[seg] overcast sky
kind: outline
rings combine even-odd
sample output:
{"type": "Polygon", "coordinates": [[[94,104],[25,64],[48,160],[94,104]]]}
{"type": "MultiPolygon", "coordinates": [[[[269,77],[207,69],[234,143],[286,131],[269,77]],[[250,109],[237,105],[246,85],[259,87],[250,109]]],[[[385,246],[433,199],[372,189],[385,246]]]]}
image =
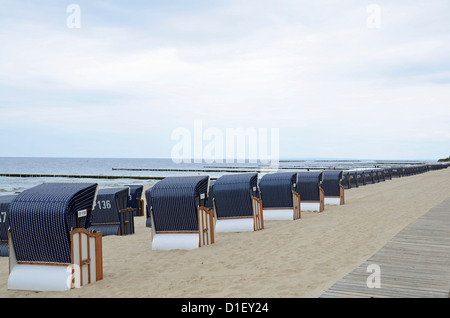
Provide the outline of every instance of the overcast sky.
{"type": "Polygon", "coordinates": [[[169,157],[176,142],[171,137],[175,129],[184,128],[193,133],[195,120],[201,121],[203,129],[213,128],[224,132],[228,128],[279,129],[279,157],[284,158],[430,159],[446,158],[450,153],[450,1],[386,1],[217,0],[101,1],[34,1],[0,0],[0,156],[113,157],[169,157]],[[72,10],[72,2],[81,11],[72,10]]]}

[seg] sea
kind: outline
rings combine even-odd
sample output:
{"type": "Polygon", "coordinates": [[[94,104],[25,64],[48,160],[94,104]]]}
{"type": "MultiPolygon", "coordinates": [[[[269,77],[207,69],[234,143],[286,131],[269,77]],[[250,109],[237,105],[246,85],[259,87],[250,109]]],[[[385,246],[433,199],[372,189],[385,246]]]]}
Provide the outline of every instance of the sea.
{"type": "Polygon", "coordinates": [[[260,177],[266,173],[281,171],[296,171],[333,169],[346,170],[421,164],[427,161],[411,160],[393,160],[329,159],[279,159],[277,166],[270,166],[261,162],[246,160],[246,162],[239,162],[232,160],[221,162],[213,162],[186,160],[180,163],[167,158],[67,158],[0,157],[0,195],[6,195],[15,194],[27,189],[46,182],[97,182],[100,188],[120,187],[130,185],[136,185],[151,186],[165,177],[174,176],[208,175],[211,179],[215,179],[225,174],[238,173],[257,172],[260,177]]]}

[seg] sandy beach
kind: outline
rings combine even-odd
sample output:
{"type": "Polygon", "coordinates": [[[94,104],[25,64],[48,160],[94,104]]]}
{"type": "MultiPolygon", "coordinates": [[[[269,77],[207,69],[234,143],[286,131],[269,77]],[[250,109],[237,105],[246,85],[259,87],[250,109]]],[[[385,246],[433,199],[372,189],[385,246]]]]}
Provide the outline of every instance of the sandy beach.
{"type": "Polygon", "coordinates": [[[301,219],[294,221],[266,221],[264,230],[256,232],[234,233],[216,233],[216,244],[192,250],[152,251],[150,229],[145,226],[145,217],[135,217],[135,234],[127,236],[103,236],[103,280],[90,285],[64,292],[36,292],[8,290],[8,257],[0,257],[0,298],[26,297],[59,298],[98,297],[143,298],[244,298],[248,297],[275,298],[317,298],[339,279],[370,257],[406,226],[427,212],[434,206],[450,196],[450,168],[396,179],[351,189],[345,191],[345,206],[327,206],[322,213],[302,212],[301,219]]]}

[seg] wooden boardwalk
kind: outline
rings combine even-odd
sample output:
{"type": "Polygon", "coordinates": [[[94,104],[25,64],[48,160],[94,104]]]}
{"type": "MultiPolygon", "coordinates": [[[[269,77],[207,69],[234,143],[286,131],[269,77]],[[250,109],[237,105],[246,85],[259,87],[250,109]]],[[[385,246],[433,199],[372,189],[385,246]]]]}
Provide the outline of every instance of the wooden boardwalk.
{"type": "Polygon", "coordinates": [[[430,211],[403,229],[389,242],[364,263],[338,281],[319,297],[324,298],[444,298],[448,298],[450,289],[450,197],[434,207],[430,211]],[[373,264],[379,268],[379,288],[374,287],[376,272],[368,266],[373,264]]]}

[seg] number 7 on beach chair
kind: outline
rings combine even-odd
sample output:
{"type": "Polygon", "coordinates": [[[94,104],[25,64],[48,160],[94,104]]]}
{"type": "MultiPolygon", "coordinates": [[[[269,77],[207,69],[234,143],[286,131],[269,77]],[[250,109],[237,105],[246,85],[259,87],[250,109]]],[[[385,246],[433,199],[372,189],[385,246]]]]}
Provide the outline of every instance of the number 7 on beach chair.
{"type": "Polygon", "coordinates": [[[9,255],[8,248],[9,250],[8,243],[8,236],[9,226],[8,215],[9,207],[11,203],[18,195],[6,195],[4,196],[0,196],[0,257],[8,257],[9,255]]]}
{"type": "Polygon", "coordinates": [[[197,248],[214,243],[214,216],[212,210],[203,206],[208,195],[209,181],[209,176],[188,176],[186,177],[168,177],[160,181],[150,188],[145,193],[150,214],[152,239],[152,249],[157,250],[186,249],[192,249],[197,248]]]}

